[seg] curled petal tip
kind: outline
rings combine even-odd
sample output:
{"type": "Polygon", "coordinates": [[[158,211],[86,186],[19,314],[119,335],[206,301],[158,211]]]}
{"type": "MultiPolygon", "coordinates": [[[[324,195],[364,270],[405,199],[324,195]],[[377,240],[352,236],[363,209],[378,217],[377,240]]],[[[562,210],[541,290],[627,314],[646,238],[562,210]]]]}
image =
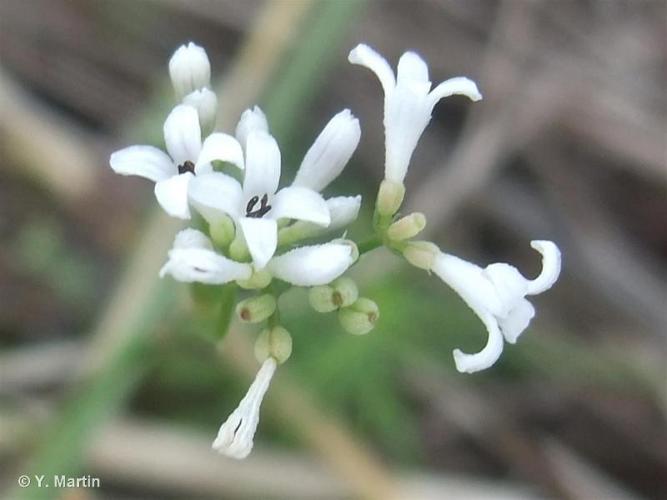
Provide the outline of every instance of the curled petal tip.
{"type": "Polygon", "coordinates": [[[458,349],[453,350],[453,354],[457,370],[463,373],[473,373],[490,367],[498,360],[503,350],[503,337],[497,321],[491,314],[484,311],[475,311],[486,327],[488,332],[488,337],[487,342],[482,350],[474,354],[468,354],[464,353],[458,349]]]}
{"type": "Polygon", "coordinates": [[[529,281],[529,285],[528,294],[532,295],[539,294],[551,288],[558,278],[560,274],[561,266],[561,253],[558,247],[552,241],[544,240],[532,240],[530,246],[542,255],[542,270],[539,276],[534,279],[529,281]]]}

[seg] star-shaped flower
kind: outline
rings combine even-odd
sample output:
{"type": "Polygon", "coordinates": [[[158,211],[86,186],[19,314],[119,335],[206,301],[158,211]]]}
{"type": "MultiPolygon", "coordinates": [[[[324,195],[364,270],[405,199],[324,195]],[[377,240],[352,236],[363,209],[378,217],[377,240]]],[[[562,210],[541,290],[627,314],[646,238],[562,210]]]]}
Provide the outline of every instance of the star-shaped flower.
{"type": "Polygon", "coordinates": [[[277,247],[277,220],[284,219],[307,222],[326,228],[332,220],[330,207],[334,208],[347,220],[358,211],[359,198],[324,200],[318,191],[325,187],[339,175],[358,144],[360,133],[358,121],[346,110],[333,117],[305,156],[294,182],[291,186],[278,190],[281,167],[280,151],[275,140],[269,133],[266,118],[258,107],[243,113],[236,130],[236,136],[245,151],[245,170],[243,184],[230,177],[220,173],[193,180],[190,186],[190,201],[209,223],[214,223],[225,215],[230,216],[242,233],[257,270],[263,268],[272,257],[277,247]]]}
{"type": "Polygon", "coordinates": [[[222,133],[212,133],[202,142],[199,119],[196,109],[187,105],[178,105],[171,111],[164,124],[164,137],[167,153],[155,147],[147,145],[137,145],[128,147],[113,153],[110,158],[110,165],[115,172],[122,175],[137,175],[154,181],[156,198],[165,211],[172,216],[184,219],[190,219],[190,212],[188,204],[188,187],[191,180],[197,176],[213,173],[211,161],[218,160],[229,162],[242,169],[244,168],[243,150],[234,136],[222,133]]]}

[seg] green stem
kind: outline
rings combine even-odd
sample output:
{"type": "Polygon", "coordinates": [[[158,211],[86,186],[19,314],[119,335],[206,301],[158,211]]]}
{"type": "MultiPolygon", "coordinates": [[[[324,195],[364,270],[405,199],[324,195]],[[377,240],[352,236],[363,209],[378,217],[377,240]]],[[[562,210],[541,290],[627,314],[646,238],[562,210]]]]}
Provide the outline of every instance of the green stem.
{"type": "Polygon", "coordinates": [[[382,239],[379,235],[376,235],[362,242],[357,245],[360,256],[377,248],[384,245],[382,239]]]}

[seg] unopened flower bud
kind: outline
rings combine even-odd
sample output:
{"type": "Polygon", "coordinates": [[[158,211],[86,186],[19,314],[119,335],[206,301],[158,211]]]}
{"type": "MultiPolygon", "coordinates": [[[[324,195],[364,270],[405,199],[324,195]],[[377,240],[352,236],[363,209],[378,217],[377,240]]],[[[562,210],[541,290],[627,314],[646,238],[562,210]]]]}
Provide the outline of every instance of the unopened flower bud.
{"type": "Polygon", "coordinates": [[[230,244],[230,242],[234,239],[235,233],[235,227],[230,217],[225,215],[225,216],[220,217],[209,223],[209,232],[212,239],[216,246],[223,248],[230,244]]]}
{"type": "Polygon", "coordinates": [[[345,277],[341,277],[331,283],[331,287],[333,287],[333,302],[339,307],[346,307],[352,305],[358,298],[358,289],[356,283],[351,278],[345,277]]]}
{"type": "Polygon", "coordinates": [[[390,240],[397,241],[403,241],[412,238],[421,232],[424,228],[426,224],[426,219],[424,214],[416,212],[406,216],[391,224],[391,225],[387,230],[387,235],[390,240]]]}
{"type": "Polygon", "coordinates": [[[269,132],[269,128],[267,119],[264,113],[258,106],[255,106],[246,110],[242,113],[236,128],[235,134],[237,139],[245,150],[248,136],[251,132],[259,131],[269,132]]]}
{"type": "Polygon", "coordinates": [[[349,306],[357,300],[358,296],[358,288],[352,279],[346,277],[342,277],[334,281],[330,285],[318,286],[314,287],[309,290],[309,301],[311,305],[317,312],[324,313],[331,312],[340,308],[349,306]]]}
{"type": "Polygon", "coordinates": [[[403,255],[408,262],[416,267],[429,271],[433,265],[437,256],[441,253],[438,247],[433,243],[426,241],[415,241],[413,242],[409,242],[403,251],[403,255]]]}
{"type": "Polygon", "coordinates": [[[169,71],[170,77],[178,98],[181,99],[192,92],[210,85],[210,63],[206,51],[201,47],[191,42],[186,45],[180,46],[173,54],[169,62],[169,71]]]}
{"type": "Polygon", "coordinates": [[[379,310],[377,304],[373,301],[367,298],[361,297],[353,304],[340,310],[338,314],[339,321],[345,330],[351,334],[360,335],[366,334],[372,330],[379,318],[379,310]]]}
{"type": "Polygon", "coordinates": [[[283,363],[290,357],[292,350],[292,339],[288,331],[279,325],[270,329],[263,330],[256,340],[254,350],[257,360],[261,363],[270,357],[274,358],[279,364],[283,363]]]}
{"type": "Polygon", "coordinates": [[[201,88],[186,95],[183,99],[183,103],[194,107],[197,111],[201,128],[205,131],[209,131],[213,129],[216,121],[217,109],[217,105],[218,103],[216,94],[207,88],[201,88]]]}
{"type": "Polygon", "coordinates": [[[405,188],[403,184],[398,182],[387,179],[384,179],[380,185],[377,200],[376,208],[379,215],[384,216],[391,216],[395,214],[402,204],[405,193],[405,188]]]}
{"type": "Polygon", "coordinates": [[[236,307],[236,315],[243,321],[249,323],[258,323],[270,317],[276,311],[276,300],[274,296],[270,294],[266,294],[256,297],[252,297],[239,302],[236,307]]]}
{"type": "Polygon", "coordinates": [[[309,291],[309,302],[312,308],[316,311],[322,313],[332,312],[339,307],[334,303],[333,298],[334,291],[332,287],[328,285],[320,286],[312,287],[309,291]]]}
{"type": "Polygon", "coordinates": [[[247,289],[262,289],[267,287],[272,281],[272,276],[267,270],[263,269],[259,271],[255,270],[250,278],[246,280],[237,280],[237,284],[242,288],[247,289]]]}

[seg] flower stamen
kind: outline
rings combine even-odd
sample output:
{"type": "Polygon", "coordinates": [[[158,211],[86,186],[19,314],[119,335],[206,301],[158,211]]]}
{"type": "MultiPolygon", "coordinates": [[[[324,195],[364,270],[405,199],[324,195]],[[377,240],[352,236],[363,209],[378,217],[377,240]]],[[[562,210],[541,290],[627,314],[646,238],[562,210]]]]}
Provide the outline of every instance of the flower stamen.
{"type": "Polygon", "coordinates": [[[268,196],[265,192],[261,199],[261,203],[258,196],[253,196],[249,201],[246,207],[246,217],[255,218],[260,218],[262,217],[271,210],[272,206],[268,204],[268,196]],[[259,201],[260,202],[260,207],[255,210],[255,207],[259,201]]]}
{"type": "Polygon", "coordinates": [[[192,161],[188,160],[182,164],[177,167],[179,175],[188,172],[195,173],[195,165],[192,161]]]}

